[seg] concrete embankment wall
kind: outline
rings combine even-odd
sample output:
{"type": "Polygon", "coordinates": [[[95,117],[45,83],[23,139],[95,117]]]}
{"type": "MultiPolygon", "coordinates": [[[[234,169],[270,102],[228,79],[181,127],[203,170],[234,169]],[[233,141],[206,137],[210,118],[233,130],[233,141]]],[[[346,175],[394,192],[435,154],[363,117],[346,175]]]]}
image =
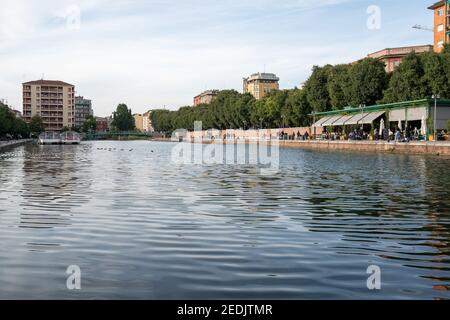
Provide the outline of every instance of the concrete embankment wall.
{"type": "Polygon", "coordinates": [[[29,142],[33,141],[33,139],[23,139],[23,140],[5,141],[0,141],[0,151],[5,148],[11,147],[15,147],[29,142]]]}
{"type": "Polygon", "coordinates": [[[403,143],[395,143],[364,141],[280,141],[280,146],[285,147],[300,148],[322,150],[335,150],[350,151],[373,152],[402,153],[405,154],[418,154],[441,155],[450,156],[450,143],[446,142],[439,142],[435,143],[431,142],[403,143]]]}

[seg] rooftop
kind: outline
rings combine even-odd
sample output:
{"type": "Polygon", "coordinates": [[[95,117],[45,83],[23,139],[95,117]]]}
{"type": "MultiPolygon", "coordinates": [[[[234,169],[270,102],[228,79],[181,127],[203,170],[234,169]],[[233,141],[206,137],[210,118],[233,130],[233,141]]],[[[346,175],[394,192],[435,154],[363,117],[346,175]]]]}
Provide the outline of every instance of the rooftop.
{"type": "MultiPolygon", "coordinates": [[[[347,107],[343,109],[324,112],[313,113],[309,115],[322,116],[328,116],[346,114],[351,114],[360,112],[364,109],[365,112],[375,111],[379,111],[397,109],[410,108],[425,107],[429,107],[434,106],[434,99],[422,99],[424,100],[407,101],[395,103],[387,104],[383,104],[363,107],[347,107]]],[[[437,106],[441,106],[450,107],[450,100],[445,99],[441,99],[437,101],[437,106]]]]}
{"type": "Polygon", "coordinates": [[[444,6],[445,2],[445,0],[441,0],[443,1],[439,1],[432,5],[433,6],[428,7],[428,9],[433,10],[434,10],[440,7],[444,6]]]}
{"type": "Polygon", "coordinates": [[[249,78],[243,78],[247,81],[262,80],[278,81],[280,80],[275,74],[271,73],[254,73],[256,74],[252,74],[249,78]]]}
{"type": "Polygon", "coordinates": [[[219,90],[207,90],[203,92],[195,97],[195,98],[207,95],[217,95],[219,92],[219,90]]]}
{"type": "Polygon", "coordinates": [[[62,81],[56,80],[45,80],[41,79],[41,80],[32,81],[23,83],[23,85],[35,85],[60,86],[75,86],[73,85],[62,81]]]}

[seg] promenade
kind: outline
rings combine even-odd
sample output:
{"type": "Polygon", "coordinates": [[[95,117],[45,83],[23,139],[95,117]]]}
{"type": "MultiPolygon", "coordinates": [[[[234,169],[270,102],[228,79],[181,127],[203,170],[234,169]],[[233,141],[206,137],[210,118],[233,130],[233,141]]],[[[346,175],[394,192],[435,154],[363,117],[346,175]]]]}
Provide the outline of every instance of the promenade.
{"type": "Polygon", "coordinates": [[[9,147],[13,147],[21,145],[25,143],[33,141],[33,139],[22,139],[20,140],[2,141],[0,141],[0,151],[5,148],[9,147]]]}

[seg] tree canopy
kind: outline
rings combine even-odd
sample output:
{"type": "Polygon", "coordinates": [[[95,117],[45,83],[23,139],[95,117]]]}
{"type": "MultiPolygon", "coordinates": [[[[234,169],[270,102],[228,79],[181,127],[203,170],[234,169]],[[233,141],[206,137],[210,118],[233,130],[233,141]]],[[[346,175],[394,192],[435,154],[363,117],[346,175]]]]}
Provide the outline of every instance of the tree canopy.
{"type": "Polygon", "coordinates": [[[271,92],[261,100],[256,100],[249,94],[241,94],[233,90],[222,90],[211,103],[194,107],[186,106],[181,108],[177,111],[157,110],[152,113],[152,122],[156,131],[169,133],[177,129],[194,130],[194,121],[202,121],[204,129],[266,128],[307,126],[311,125],[310,113],[338,110],[348,107],[357,107],[361,105],[373,105],[379,103],[389,103],[430,98],[434,93],[438,94],[443,98],[450,98],[450,47],[446,47],[442,55],[432,52],[420,54],[412,53],[405,57],[399,67],[391,74],[386,73],[384,63],[378,59],[367,58],[353,64],[337,65],[313,66],[312,73],[302,89],[282,90],[275,90],[271,92]]]}
{"type": "Polygon", "coordinates": [[[122,131],[133,131],[135,128],[135,122],[134,118],[132,114],[132,110],[128,108],[126,104],[119,104],[117,107],[116,111],[113,113],[113,117],[112,126],[116,128],[117,130],[122,131]]]}
{"type": "Polygon", "coordinates": [[[38,135],[43,132],[45,131],[45,126],[42,119],[39,115],[32,116],[29,126],[31,134],[32,133],[36,135],[38,135]]]}
{"type": "Polygon", "coordinates": [[[14,113],[4,104],[0,103],[0,136],[4,136],[8,134],[17,137],[24,137],[22,138],[28,137],[30,132],[27,123],[21,119],[16,117],[14,113]]]}

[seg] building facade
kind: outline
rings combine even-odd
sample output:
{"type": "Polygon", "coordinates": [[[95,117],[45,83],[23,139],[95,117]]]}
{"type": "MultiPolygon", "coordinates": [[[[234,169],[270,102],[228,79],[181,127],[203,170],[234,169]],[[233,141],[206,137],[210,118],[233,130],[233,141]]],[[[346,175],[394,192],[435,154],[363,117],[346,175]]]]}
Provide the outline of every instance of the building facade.
{"type": "Polygon", "coordinates": [[[416,46],[393,48],[387,48],[368,55],[369,58],[373,58],[381,60],[385,63],[385,70],[389,73],[394,71],[400,64],[404,57],[413,52],[417,53],[432,52],[434,47],[431,45],[422,45],[420,46],[416,46]]]}
{"type": "Polygon", "coordinates": [[[32,117],[36,115],[41,117],[47,131],[60,131],[65,127],[71,128],[74,126],[75,86],[66,82],[47,80],[39,80],[23,83],[23,117],[25,121],[29,123],[32,117]]]}
{"type": "Polygon", "coordinates": [[[104,117],[95,117],[96,121],[96,131],[99,132],[106,132],[110,129],[109,128],[108,118],[104,117]]]}
{"type": "Polygon", "coordinates": [[[135,127],[137,131],[143,132],[144,130],[143,124],[144,122],[144,118],[142,114],[134,114],[135,123],[135,127]]]}
{"type": "Polygon", "coordinates": [[[210,104],[217,95],[218,95],[219,91],[220,90],[207,90],[200,94],[195,97],[194,98],[194,106],[197,106],[201,104],[210,104]]]}
{"type": "Polygon", "coordinates": [[[83,96],[76,96],[75,99],[75,109],[74,126],[80,128],[82,127],[84,122],[87,117],[92,116],[93,116],[92,101],[84,98],[83,96]]]}
{"type": "Polygon", "coordinates": [[[279,78],[275,74],[269,73],[256,73],[247,78],[243,78],[243,92],[252,94],[257,100],[264,98],[269,92],[275,90],[279,90],[279,78]]]}
{"type": "Polygon", "coordinates": [[[154,129],[152,125],[151,117],[152,111],[149,111],[144,114],[143,115],[143,131],[147,133],[151,133],[154,132],[154,129]]]}
{"type": "Polygon", "coordinates": [[[449,43],[450,37],[450,15],[449,17],[450,9],[449,11],[450,5],[447,0],[443,0],[437,2],[428,8],[429,9],[434,11],[434,51],[439,53],[443,51],[444,45],[449,43]]]}

